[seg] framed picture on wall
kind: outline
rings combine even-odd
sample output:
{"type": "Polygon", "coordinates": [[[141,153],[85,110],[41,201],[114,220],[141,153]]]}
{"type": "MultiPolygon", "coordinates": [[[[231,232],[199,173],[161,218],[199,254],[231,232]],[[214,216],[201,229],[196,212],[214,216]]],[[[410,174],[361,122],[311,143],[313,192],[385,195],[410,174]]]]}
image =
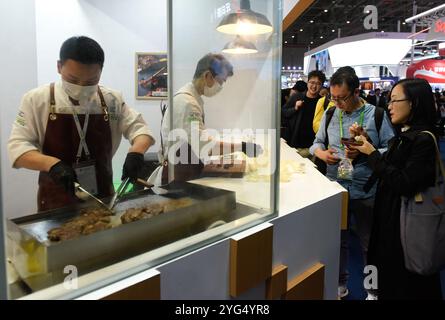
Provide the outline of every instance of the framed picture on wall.
{"type": "Polygon", "coordinates": [[[167,52],[152,53],[142,52],[137,52],[135,61],[136,69],[135,67],[136,81],[135,85],[136,91],[136,99],[167,99],[168,95],[167,66],[167,52]]]}

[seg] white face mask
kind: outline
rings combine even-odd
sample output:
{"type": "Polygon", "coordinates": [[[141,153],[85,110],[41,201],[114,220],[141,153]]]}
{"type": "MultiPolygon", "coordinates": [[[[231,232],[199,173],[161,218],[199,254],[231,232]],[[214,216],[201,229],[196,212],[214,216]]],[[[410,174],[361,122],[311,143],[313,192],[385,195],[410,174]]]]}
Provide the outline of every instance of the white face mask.
{"type": "Polygon", "coordinates": [[[62,85],[65,91],[71,98],[80,102],[80,101],[85,102],[90,101],[94,96],[98,89],[98,85],[86,86],[82,86],[74,84],[73,84],[62,79],[62,85]]]}
{"type": "Polygon", "coordinates": [[[222,90],[222,85],[217,81],[215,81],[213,86],[211,87],[207,87],[209,86],[205,85],[204,90],[204,96],[209,97],[215,96],[218,93],[222,90]]]}

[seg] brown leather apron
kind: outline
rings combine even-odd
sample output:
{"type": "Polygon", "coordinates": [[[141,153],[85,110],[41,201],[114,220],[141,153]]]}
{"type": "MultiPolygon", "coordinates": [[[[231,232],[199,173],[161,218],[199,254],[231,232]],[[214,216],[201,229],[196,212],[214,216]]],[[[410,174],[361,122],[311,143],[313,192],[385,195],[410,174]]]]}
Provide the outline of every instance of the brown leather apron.
{"type": "MultiPolygon", "coordinates": [[[[114,189],[112,179],[112,146],[111,131],[109,123],[107,105],[99,87],[98,92],[101,102],[103,114],[90,114],[88,128],[86,138],[86,142],[91,155],[90,159],[95,160],[96,164],[96,175],[99,198],[110,196],[114,193],[114,189]]],[[[54,82],[50,86],[50,112],[46,129],[42,153],[60,159],[67,164],[72,164],[76,163],[76,153],[80,142],[80,138],[73,118],[73,114],[65,114],[55,113],[55,105],[54,82]]],[[[47,172],[40,172],[39,178],[38,201],[38,210],[43,211],[58,208],[79,202],[77,198],[68,194],[63,187],[55,183],[47,172]]],[[[85,120],[85,115],[78,114],[79,120],[82,128],[85,120]]],[[[81,161],[88,160],[82,158],[81,161]]]]}
{"type": "MultiPolygon", "coordinates": [[[[192,150],[191,146],[187,143],[187,154],[188,158],[186,164],[180,163],[174,165],[174,182],[185,182],[191,180],[197,179],[201,177],[204,166],[203,162],[196,155],[192,150]],[[196,164],[192,164],[193,161],[196,164]]],[[[168,161],[165,161],[164,166],[162,173],[162,185],[168,184],[168,161]]],[[[176,157],[179,158],[181,157],[181,147],[176,152],[176,157]]]]}

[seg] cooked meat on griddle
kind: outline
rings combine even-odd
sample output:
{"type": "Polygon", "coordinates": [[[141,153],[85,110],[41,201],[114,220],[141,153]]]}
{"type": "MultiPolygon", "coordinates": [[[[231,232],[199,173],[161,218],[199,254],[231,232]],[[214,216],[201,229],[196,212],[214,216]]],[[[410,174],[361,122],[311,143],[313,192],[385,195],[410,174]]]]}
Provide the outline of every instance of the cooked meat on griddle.
{"type": "Polygon", "coordinates": [[[133,208],[127,209],[121,217],[121,222],[124,224],[139,220],[146,219],[153,217],[165,212],[171,211],[187,206],[191,204],[191,200],[187,198],[181,199],[170,200],[163,202],[152,204],[150,204],[140,208],[133,208]]]}
{"type": "MultiPolygon", "coordinates": [[[[82,235],[86,235],[111,228],[112,226],[111,221],[110,212],[104,209],[85,209],[80,212],[80,215],[68,221],[59,227],[48,230],[48,239],[52,241],[62,241],[76,238],[82,235]]],[[[131,222],[150,218],[158,215],[162,213],[178,209],[187,206],[191,204],[191,200],[187,198],[183,199],[178,199],[147,205],[140,208],[131,208],[126,210],[120,218],[122,224],[130,223],[131,222]]]]}
{"type": "Polygon", "coordinates": [[[92,233],[110,228],[110,217],[111,213],[104,209],[85,209],[81,211],[80,216],[74,218],[61,225],[60,227],[52,229],[48,231],[48,239],[52,241],[62,241],[76,238],[81,235],[91,234],[92,233]]]}
{"type": "Polygon", "coordinates": [[[84,209],[80,212],[82,216],[92,216],[100,218],[101,217],[107,217],[111,215],[111,212],[105,209],[99,208],[95,208],[97,209],[84,209]]]}
{"type": "Polygon", "coordinates": [[[121,222],[124,224],[148,218],[151,216],[145,212],[142,208],[131,208],[127,210],[126,210],[124,214],[121,217],[121,222]]]}
{"type": "Polygon", "coordinates": [[[153,204],[146,206],[143,208],[145,212],[154,216],[158,215],[164,212],[164,207],[162,204],[156,203],[157,204],[153,204]]]}
{"type": "Polygon", "coordinates": [[[101,221],[96,222],[96,223],[88,225],[84,228],[83,227],[82,234],[85,235],[91,234],[93,233],[111,228],[110,224],[102,221],[101,221]]]}
{"type": "Polygon", "coordinates": [[[158,204],[153,204],[140,208],[133,208],[127,209],[125,213],[121,216],[121,222],[124,224],[140,220],[149,218],[157,215],[163,212],[164,211],[164,207],[162,205],[158,204]]]}
{"type": "Polygon", "coordinates": [[[48,239],[52,241],[63,241],[76,238],[78,237],[81,231],[80,227],[79,229],[71,227],[58,227],[60,228],[55,228],[48,231],[48,239]]]}

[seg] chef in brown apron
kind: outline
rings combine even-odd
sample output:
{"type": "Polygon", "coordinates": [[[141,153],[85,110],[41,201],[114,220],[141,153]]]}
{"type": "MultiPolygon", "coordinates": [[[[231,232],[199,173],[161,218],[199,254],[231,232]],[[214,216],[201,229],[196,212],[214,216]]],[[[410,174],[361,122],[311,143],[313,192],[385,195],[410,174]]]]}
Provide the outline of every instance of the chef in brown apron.
{"type": "MultiPolygon", "coordinates": [[[[153,172],[148,181],[156,186],[163,185],[172,181],[186,181],[199,178],[204,166],[200,156],[201,148],[209,141],[200,141],[197,143],[191,143],[193,124],[199,131],[199,139],[205,127],[204,102],[201,96],[212,97],[219,93],[228,77],[233,76],[233,67],[230,63],[223,55],[209,53],[200,59],[197,65],[193,80],[185,85],[174,94],[173,103],[173,114],[171,115],[171,109],[167,108],[161,124],[161,150],[159,155],[161,166],[153,172]],[[173,152],[169,151],[169,135],[172,129],[182,129],[187,137],[188,141],[183,141],[180,139],[182,143],[172,143],[179,148],[173,152]],[[169,175],[169,166],[173,166],[173,176],[169,175]],[[169,124],[171,116],[173,118],[172,127],[169,124]],[[193,148],[196,144],[200,148],[193,148]],[[173,154],[175,159],[171,159],[173,154]]],[[[259,145],[244,142],[239,144],[219,142],[215,144],[212,153],[222,155],[224,150],[241,151],[245,152],[249,156],[255,156],[261,153],[262,149],[259,145]]]]}
{"type": "Polygon", "coordinates": [[[23,98],[18,117],[14,123],[8,145],[8,149],[11,161],[16,168],[26,168],[39,171],[38,210],[43,211],[70,205],[79,201],[74,194],[74,182],[78,182],[85,189],[100,198],[110,196],[114,193],[112,165],[112,158],[123,136],[129,140],[132,145],[124,162],[122,179],[128,177],[132,180],[137,179],[139,170],[144,164],[143,155],[154,142],[152,135],[141,116],[124,103],[120,94],[110,89],[98,86],[104,61],[104,52],[97,42],[87,37],[72,37],[64,42],[61,49],[58,70],[62,78],[60,83],[54,83],[29,91],[23,98]]]}

